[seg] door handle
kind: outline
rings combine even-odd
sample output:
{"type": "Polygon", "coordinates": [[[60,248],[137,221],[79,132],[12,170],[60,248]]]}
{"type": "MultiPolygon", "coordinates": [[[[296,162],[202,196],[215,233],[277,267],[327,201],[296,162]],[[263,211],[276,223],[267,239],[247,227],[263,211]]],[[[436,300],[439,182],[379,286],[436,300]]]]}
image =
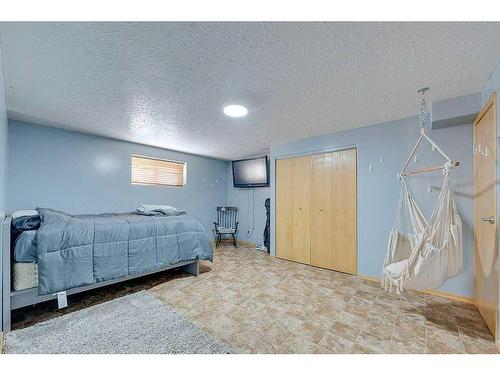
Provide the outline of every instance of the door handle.
{"type": "Polygon", "coordinates": [[[491,223],[489,224],[494,224],[495,222],[495,220],[493,216],[489,217],[484,217],[480,219],[483,221],[485,221],[491,223]]]}

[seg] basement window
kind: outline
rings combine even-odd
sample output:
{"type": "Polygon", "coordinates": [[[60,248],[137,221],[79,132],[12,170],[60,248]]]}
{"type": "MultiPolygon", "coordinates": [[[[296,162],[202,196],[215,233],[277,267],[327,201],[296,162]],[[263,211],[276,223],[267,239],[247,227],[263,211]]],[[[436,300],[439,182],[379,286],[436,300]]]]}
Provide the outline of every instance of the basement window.
{"type": "Polygon", "coordinates": [[[146,185],[168,186],[175,187],[184,187],[186,183],[186,163],[184,162],[161,159],[137,155],[131,155],[131,184],[146,185]]]}

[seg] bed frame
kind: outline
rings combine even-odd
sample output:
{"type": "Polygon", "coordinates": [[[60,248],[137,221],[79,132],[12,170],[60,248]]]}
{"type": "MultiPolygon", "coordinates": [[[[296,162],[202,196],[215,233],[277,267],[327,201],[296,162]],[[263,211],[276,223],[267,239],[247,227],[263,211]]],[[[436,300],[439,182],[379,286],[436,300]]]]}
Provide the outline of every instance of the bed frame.
{"type": "MultiPolygon", "coordinates": [[[[13,292],[11,284],[11,273],[12,267],[10,238],[11,240],[11,217],[3,215],[0,211],[0,221],[1,225],[0,236],[0,247],[1,251],[0,262],[0,267],[2,299],[0,302],[1,309],[1,327],[3,332],[7,332],[11,330],[11,311],[23,307],[33,305],[50,300],[57,299],[57,295],[38,295],[38,287],[13,292]]],[[[137,274],[87,285],[66,290],[66,295],[71,295],[129,280],[156,273],[171,269],[178,268],[195,276],[199,276],[199,259],[168,265],[163,267],[149,272],[137,274]]]]}

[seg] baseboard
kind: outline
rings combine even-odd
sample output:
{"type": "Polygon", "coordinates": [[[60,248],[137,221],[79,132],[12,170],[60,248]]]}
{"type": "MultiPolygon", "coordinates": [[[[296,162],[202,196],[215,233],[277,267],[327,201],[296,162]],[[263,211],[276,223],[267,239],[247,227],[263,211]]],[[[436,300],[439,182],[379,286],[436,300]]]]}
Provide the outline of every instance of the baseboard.
{"type": "Polygon", "coordinates": [[[473,304],[475,303],[474,298],[458,295],[456,294],[443,291],[435,290],[428,290],[422,292],[431,295],[433,295],[443,297],[454,300],[469,304],[473,304]]]}
{"type": "MultiPolygon", "coordinates": [[[[474,304],[474,299],[470,297],[463,296],[452,293],[436,290],[428,290],[424,291],[421,291],[421,293],[442,297],[448,298],[449,299],[458,301],[469,304],[474,304]]],[[[370,281],[380,283],[380,278],[378,278],[370,276],[360,275],[361,278],[370,281]]]]}
{"type": "Polygon", "coordinates": [[[381,282],[380,279],[375,277],[363,275],[359,275],[362,279],[373,282],[379,283],[381,282]]]}

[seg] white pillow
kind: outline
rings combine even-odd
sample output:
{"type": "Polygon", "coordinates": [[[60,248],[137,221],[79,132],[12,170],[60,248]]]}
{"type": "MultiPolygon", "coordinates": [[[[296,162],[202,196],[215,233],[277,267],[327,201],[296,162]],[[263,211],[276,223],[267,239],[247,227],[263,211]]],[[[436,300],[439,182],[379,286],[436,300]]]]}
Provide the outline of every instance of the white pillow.
{"type": "Polygon", "coordinates": [[[22,217],[35,216],[39,216],[39,214],[37,210],[18,210],[11,215],[11,218],[14,219],[22,217]]]}
{"type": "Polygon", "coordinates": [[[157,210],[161,210],[178,211],[178,209],[172,206],[164,205],[140,205],[140,207],[138,208],[140,211],[147,212],[157,210]]]}

